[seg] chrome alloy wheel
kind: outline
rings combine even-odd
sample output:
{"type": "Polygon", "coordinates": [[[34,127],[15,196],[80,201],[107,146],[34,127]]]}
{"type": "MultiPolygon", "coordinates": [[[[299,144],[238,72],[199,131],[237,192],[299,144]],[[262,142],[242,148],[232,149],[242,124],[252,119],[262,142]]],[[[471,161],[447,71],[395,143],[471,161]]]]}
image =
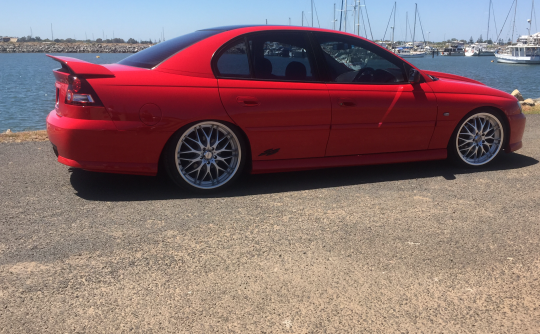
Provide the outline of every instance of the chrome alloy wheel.
{"type": "Polygon", "coordinates": [[[232,130],[223,124],[209,121],[197,124],[187,130],[181,137],[176,146],[176,153],[175,160],[177,169],[184,180],[194,187],[202,189],[213,189],[221,186],[227,183],[237,172],[242,158],[241,148],[238,139],[232,130]]]}
{"type": "Polygon", "coordinates": [[[487,113],[478,113],[467,119],[460,128],[456,138],[456,146],[458,154],[463,161],[469,165],[478,166],[486,164],[495,158],[500,151],[504,137],[504,129],[500,122],[494,115],[487,113]]]}

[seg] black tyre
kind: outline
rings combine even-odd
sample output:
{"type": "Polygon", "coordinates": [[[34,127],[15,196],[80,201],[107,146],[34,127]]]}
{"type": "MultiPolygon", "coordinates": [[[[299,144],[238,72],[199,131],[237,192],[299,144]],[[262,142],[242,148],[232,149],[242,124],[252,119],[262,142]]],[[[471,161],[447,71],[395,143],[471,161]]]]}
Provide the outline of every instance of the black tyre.
{"type": "Polygon", "coordinates": [[[471,168],[475,168],[484,166],[495,160],[500,154],[506,142],[508,133],[506,124],[499,114],[491,110],[479,110],[468,115],[458,124],[450,140],[448,147],[448,154],[451,161],[458,166],[471,168]]]}
{"type": "Polygon", "coordinates": [[[246,162],[247,152],[242,134],[235,126],[217,121],[205,121],[185,126],[172,136],[165,148],[163,156],[164,167],[168,175],[178,186],[191,191],[202,193],[211,193],[226,188],[235,182],[241,175],[246,162]]]}

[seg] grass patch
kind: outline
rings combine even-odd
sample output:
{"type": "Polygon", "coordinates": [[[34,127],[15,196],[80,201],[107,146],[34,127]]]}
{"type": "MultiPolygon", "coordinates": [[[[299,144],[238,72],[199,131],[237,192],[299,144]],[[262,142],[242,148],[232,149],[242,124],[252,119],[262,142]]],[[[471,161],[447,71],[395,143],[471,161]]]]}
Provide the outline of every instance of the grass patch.
{"type": "Polygon", "coordinates": [[[0,134],[0,143],[19,142],[40,142],[48,140],[48,136],[46,130],[41,130],[39,131],[28,131],[12,133],[4,133],[0,134]]]}
{"type": "Polygon", "coordinates": [[[525,114],[540,114],[540,104],[536,104],[535,106],[524,106],[522,107],[524,115],[525,114]]]}

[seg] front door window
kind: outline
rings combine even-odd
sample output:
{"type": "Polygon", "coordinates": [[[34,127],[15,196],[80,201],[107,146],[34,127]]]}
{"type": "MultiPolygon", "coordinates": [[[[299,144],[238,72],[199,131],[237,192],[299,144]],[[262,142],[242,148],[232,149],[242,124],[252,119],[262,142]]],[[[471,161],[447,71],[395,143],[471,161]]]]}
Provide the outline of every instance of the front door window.
{"type": "Polygon", "coordinates": [[[372,83],[376,84],[401,83],[406,81],[403,63],[392,59],[388,60],[378,47],[358,39],[349,38],[345,36],[340,36],[336,34],[320,34],[318,38],[326,63],[331,82],[342,83],[372,83]]]}

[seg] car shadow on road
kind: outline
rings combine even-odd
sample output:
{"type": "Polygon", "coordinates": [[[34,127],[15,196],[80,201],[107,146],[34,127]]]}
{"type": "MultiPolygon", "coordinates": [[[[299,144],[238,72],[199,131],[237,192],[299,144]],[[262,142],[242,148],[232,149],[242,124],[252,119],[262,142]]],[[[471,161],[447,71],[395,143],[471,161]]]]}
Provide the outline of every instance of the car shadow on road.
{"type": "Polygon", "coordinates": [[[349,167],[307,171],[256,175],[248,175],[231,188],[210,196],[190,193],[177,187],[163,175],[156,177],[125,175],[90,172],[77,169],[71,169],[71,183],[78,196],[86,200],[99,201],[141,201],[216,197],[214,198],[234,197],[307,190],[345,186],[437,177],[443,178],[448,182],[456,179],[456,175],[519,169],[538,164],[539,160],[523,155],[515,153],[504,154],[496,161],[487,167],[478,169],[467,169],[457,168],[445,161],[432,161],[385,165],[349,167]]]}

